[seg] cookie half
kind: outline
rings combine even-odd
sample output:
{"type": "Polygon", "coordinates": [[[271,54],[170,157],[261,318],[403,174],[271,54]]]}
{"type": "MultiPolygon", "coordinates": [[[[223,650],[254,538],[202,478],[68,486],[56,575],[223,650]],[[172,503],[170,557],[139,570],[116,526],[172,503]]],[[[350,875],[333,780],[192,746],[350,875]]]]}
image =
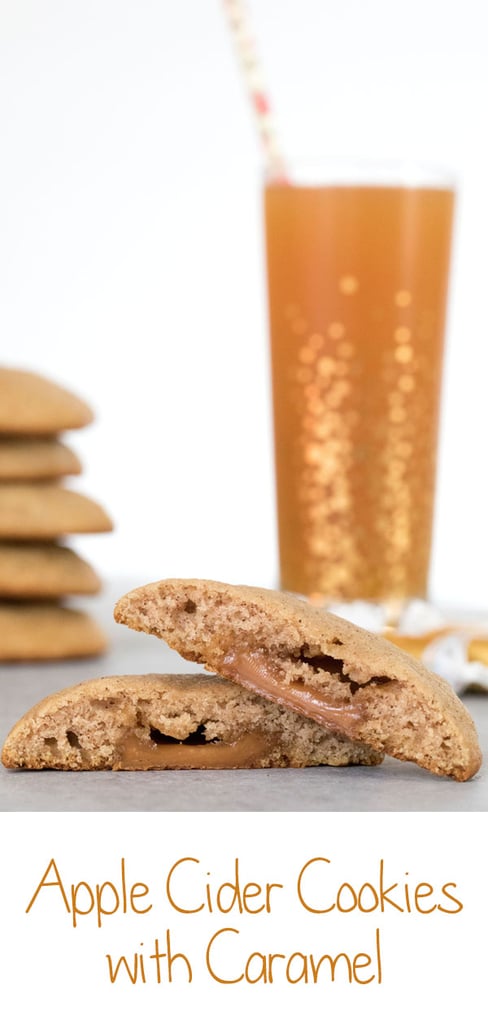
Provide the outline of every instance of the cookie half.
{"type": "Polygon", "coordinates": [[[0,432],[10,434],[54,434],[65,430],[83,427],[93,421],[93,413],[87,404],[69,391],[52,381],[36,373],[12,368],[2,367],[0,371],[0,432]]]}
{"type": "Polygon", "coordinates": [[[5,481],[46,479],[81,473],[81,464],[76,454],[67,446],[56,438],[8,437],[0,437],[0,480],[5,481]]]}
{"type": "Polygon", "coordinates": [[[105,635],[95,621],[84,612],[62,607],[54,604],[18,603],[0,602],[0,661],[35,661],[94,656],[103,652],[107,645],[105,635]]]}
{"type": "Polygon", "coordinates": [[[119,601],[115,609],[115,619],[135,629],[159,636],[184,657],[226,677],[279,704],[311,718],[319,724],[397,758],[412,761],[437,774],[451,776],[462,782],[476,773],[482,760],[474,723],[448,683],[384,639],[294,597],[273,591],[200,580],[165,580],[134,590],[119,601]]]}
{"type": "Polygon", "coordinates": [[[274,704],[228,681],[206,675],[147,675],[107,677],[86,682],[47,697],[28,712],[12,729],[3,747],[2,762],[8,768],[80,770],[101,769],[123,770],[300,767],[318,765],[376,764],[382,759],[369,748],[337,736],[288,709],[274,704]]]}
{"type": "Polygon", "coordinates": [[[17,598],[52,598],[76,594],[95,594],[101,589],[100,579],[90,565],[71,549],[52,543],[0,542],[0,597],[17,598]]]}
{"type": "Polygon", "coordinates": [[[79,493],[53,485],[52,484],[0,484],[0,538],[17,539],[52,539],[66,534],[106,532],[113,528],[112,522],[101,506],[91,499],[79,493]]]}

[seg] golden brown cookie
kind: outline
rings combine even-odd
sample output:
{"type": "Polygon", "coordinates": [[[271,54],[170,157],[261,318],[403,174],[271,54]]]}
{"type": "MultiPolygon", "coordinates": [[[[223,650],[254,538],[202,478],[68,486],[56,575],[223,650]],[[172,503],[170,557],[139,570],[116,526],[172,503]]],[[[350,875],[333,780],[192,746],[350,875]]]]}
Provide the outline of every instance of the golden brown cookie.
{"type": "Polygon", "coordinates": [[[0,484],[0,537],[8,539],[52,539],[66,534],[103,532],[112,530],[112,522],[100,505],[84,495],[50,484],[0,484]]]}
{"type": "Polygon", "coordinates": [[[81,466],[79,459],[73,451],[56,438],[9,437],[0,435],[0,481],[33,480],[55,478],[67,475],[80,474],[81,466]]]}
{"type": "Polygon", "coordinates": [[[83,427],[93,421],[93,413],[86,403],[64,388],[50,380],[36,373],[12,368],[2,367],[0,371],[0,433],[15,434],[53,434],[61,431],[83,427]]]}
{"type": "Polygon", "coordinates": [[[0,598],[54,598],[74,594],[90,594],[97,593],[101,586],[100,579],[90,565],[71,549],[52,543],[0,542],[0,598]]]}
{"type": "Polygon", "coordinates": [[[86,682],[47,697],[25,715],[12,729],[3,747],[2,762],[8,768],[83,770],[95,769],[136,770],[175,768],[222,768],[302,767],[308,765],[376,764],[382,759],[369,748],[340,737],[286,708],[278,706],[239,686],[217,677],[198,675],[148,675],[107,677],[86,682]]]}
{"type": "Polygon", "coordinates": [[[0,661],[30,661],[86,657],[99,654],[106,649],[106,639],[101,629],[93,619],[83,612],[62,607],[55,604],[0,602],[0,661]]]}
{"type": "Polygon", "coordinates": [[[414,762],[435,773],[465,780],[475,774],[482,760],[474,723],[450,685],[384,639],[294,597],[262,589],[198,580],[163,580],[133,591],[117,602],[115,619],[133,628],[159,636],[183,656],[323,725],[397,758],[414,762]]]}

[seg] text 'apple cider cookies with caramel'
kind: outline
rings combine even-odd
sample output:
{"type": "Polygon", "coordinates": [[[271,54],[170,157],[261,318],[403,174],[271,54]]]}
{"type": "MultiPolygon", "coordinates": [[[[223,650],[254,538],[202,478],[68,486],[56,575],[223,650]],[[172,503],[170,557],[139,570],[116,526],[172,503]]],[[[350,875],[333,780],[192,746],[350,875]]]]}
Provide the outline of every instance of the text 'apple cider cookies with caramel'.
{"type": "Polygon", "coordinates": [[[429,672],[423,665],[382,638],[290,595],[262,589],[201,580],[164,580],[134,590],[121,599],[115,607],[115,620],[132,628],[158,636],[187,659],[196,662],[274,702],[307,717],[330,730],[402,760],[412,761],[432,772],[465,781],[475,774],[482,760],[474,723],[463,705],[447,682],[429,672]]]}
{"type": "Polygon", "coordinates": [[[366,746],[332,734],[316,723],[226,680],[206,675],[148,675],[107,677],[85,682],[47,697],[23,716],[10,732],[2,752],[2,763],[9,768],[80,770],[228,769],[245,768],[301,767],[316,765],[378,764],[382,757],[366,746]]]}

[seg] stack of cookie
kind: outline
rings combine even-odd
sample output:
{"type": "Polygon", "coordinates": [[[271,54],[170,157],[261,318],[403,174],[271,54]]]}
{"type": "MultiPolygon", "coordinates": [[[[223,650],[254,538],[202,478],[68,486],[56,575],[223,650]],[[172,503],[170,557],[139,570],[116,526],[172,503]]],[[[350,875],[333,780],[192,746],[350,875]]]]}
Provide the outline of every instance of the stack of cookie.
{"type": "Polygon", "coordinates": [[[66,607],[60,602],[71,595],[94,594],[100,589],[100,581],[93,569],[60,540],[68,534],[104,532],[112,529],[112,523],[102,508],[92,500],[62,486],[61,477],[82,472],[78,458],[59,438],[60,432],[83,427],[93,420],[92,412],[84,402],[54,383],[34,373],[0,367],[0,660],[35,660],[96,655],[106,647],[105,637],[96,622],[86,613],[66,607]]]}

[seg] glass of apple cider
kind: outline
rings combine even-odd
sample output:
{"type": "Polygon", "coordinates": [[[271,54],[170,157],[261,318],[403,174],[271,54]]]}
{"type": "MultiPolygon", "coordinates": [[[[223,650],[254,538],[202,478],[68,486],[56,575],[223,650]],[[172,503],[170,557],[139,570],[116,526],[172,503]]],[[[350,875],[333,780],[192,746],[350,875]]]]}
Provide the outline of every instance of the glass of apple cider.
{"type": "Polygon", "coordinates": [[[444,333],[454,199],[454,189],[445,177],[421,170],[408,177],[401,171],[355,168],[322,174],[296,172],[291,183],[270,181],[265,188],[265,204],[281,588],[301,594],[320,596],[324,601],[364,599],[396,603],[426,594],[431,543],[444,333]]]}

